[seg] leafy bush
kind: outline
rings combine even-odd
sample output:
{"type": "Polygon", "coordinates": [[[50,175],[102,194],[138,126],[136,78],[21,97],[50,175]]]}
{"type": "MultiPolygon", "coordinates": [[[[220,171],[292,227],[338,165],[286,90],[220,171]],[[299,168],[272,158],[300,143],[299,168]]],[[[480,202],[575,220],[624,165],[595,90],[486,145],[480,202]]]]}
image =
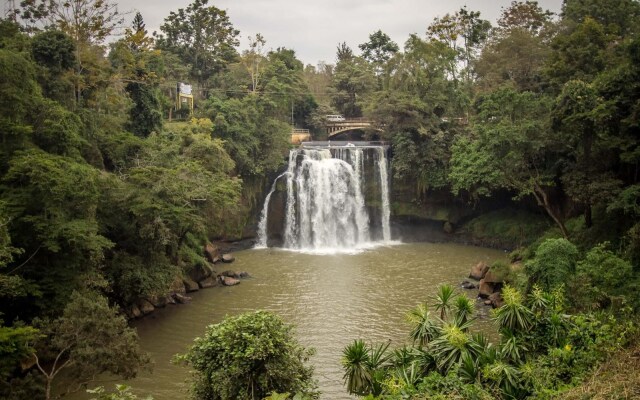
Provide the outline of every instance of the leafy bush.
{"type": "Polygon", "coordinates": [[[565,239],[561,238],[559,239],[547,239],[537,249],[534,258],[525,263],[525,270],[529,274],[531,281],[538,284],[545,290],[549,290],[567,281],[568,277],[575,271],[576,264],[578,256],[578,251],[575,245],[565,239]]]}
{"type": "Polygon", "coordinates": [[[193,345],[185,355],[177,355],[176,359],[192,366],[195,370],[194,380],[192,384],[192,394],[194,399],[261,399],[273,392],[284,393],[288,392],[308,394],[315,397],[315,383],[312,379],[313,368],[304,364],[314,352],[301,347],[292,335],[292,327],[284,323],[277,315],[264,311],[257,311],[226,318],[220,323],[208,326],[205,336],[201,338],[196,338],[193,345]]]}
{"type": "Polygon", "coordinates": [[[541,215],[518,210],[505,209],[487,213],[476,218],[467,223],[462,229],[471,236],[473,241],[494,247],[513,248],[517,248],[531,243],[545,231],[549,228],[549,222],[541,215]]]}

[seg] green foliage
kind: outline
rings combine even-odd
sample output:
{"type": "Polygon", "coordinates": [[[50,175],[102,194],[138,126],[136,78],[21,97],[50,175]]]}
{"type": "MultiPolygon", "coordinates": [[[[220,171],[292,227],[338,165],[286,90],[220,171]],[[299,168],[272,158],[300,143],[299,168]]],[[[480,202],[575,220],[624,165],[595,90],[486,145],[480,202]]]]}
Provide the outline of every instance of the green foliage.
{"type": "Polygon", "coordinates": [[[202,84],[213,75],[226,67],[227,63],[234,60],[237,54],[234,47],[238,45],[237,37],[239,33],[230,22],[226,11],[207,5],[209,0],[196,0],[185,8],[178,9],[177,12],[170,12],[169,16],[165,18],[164,24],[160,27],[162,34],[157,41],[158,48],[172,52],[178,55],[183,63],[191,65],[190,76],[202,84]]]}
{"type": "Polygon", "coordinates": [[[49,400],[52,383],[60,371],[65,369],[70,383],[66,386],[72,391],[74,383],[80,385],[94,379],[100,374],[108,372],[126,379],[134,377],[139,369],[149,363],[148,356],[139,349],[136,331],[128,326],[125,318],[119,314],[117,310],[109,306],[107,299],[93,291],[86,291],[82,293],[73,292],[70,299],[61,316],[53,320],[37,320],[36,325],[42,333],[42,339],[36,343],[36,366],[46,379],[46,393],[49,400]],[[55,360],[51,365],[44,360],[55,360]]]}
{"type": "Polygon", "coordinates": [[[311,377],[312,368],[305,364],[312,352],[301,347],[292,336],[291,327],[275,315],[264,311],[258,311],[225,318],[221,323],[209,326],[204,337],[195,339],[194,344],[186,354],[176,357],[195,369],[195,379],[192,385],[192,394],[197,399],[262,399],[274,391],[281,393],[288,392],[314,393],[315,384],[311,377]]]}
{"type": "Polygon", "coordinates": [[[473,241],[487,246],[505,248],[512,248],[529,245],[537,239],[543,232],[549,228],[549,224],[545,218],[541,215],[510,209],[504,209],[487,213],[475,218],[464,225],[462,229],[471,236],[473,241]]]}
{"type": "Polygon", "coordinates": [[[543,290],[550,290],[557,286],[567,282],[568,278],[575,272],[576,264],[578,257],[578,250],[572,243],[565,239],[547,239],[537,248],[534,258],[525,263],[525,269],[529,276],[531,281],[541,286],[543,290]]]}

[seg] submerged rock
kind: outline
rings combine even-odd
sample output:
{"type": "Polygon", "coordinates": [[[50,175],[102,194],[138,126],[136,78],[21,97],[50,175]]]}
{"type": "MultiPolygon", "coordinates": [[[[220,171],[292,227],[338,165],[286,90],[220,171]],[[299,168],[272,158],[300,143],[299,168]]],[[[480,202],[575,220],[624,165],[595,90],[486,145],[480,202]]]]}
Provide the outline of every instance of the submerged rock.
{"type": "Polygon", "coordinates": [[[199,282],[198,281],[198,285],[201,287],[199,288],[207,288],[215,286],[216,282],[213,277],[209,277],[199,282]]]}
{"type": "Polygon", "coordinates": [[[230,263],[235,261],[235,256],[232,255],[234,254],[223,254],[221,260],[225,263],[230,263]]]}
{"type": "Polygon", "coordinates": [[[242,279],[250,277],[249,273],[245,271],[238,271],[226,270],[219,274],[219,276],[229,277],[237,279],[242,279]]]}
{"type": "Polygon", "coordinates": [[[464,289],[470,290],[473,289],[477,289],[478,286],[475,284],[466,280],[462,282],[460,286],[464,289]]]}
{"type": "Polygon", "coordinates": [[[240,284],[240,280],[232,277],[224,276],[219,276],[219,280],[222,285],[227,286],[233,286],[235,285],[240,284]]]}

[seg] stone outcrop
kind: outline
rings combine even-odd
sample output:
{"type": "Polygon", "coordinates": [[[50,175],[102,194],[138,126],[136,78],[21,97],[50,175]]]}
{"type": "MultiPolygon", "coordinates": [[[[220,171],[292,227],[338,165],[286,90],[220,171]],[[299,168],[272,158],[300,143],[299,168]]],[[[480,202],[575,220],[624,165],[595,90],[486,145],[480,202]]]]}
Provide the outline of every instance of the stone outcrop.
{"type": "Polygon", "coordinates": [[[183,280],[186,294],[187,293],[193,292],[199,290],[200,288],[197,282],[187,277],[186,276],[183,280]]]}
{"type": "Polygon", "coordinates": [[[148,300],[142,299],[137,302],[137,305],[142,314],[145,315],[149,314],[155,310],[155,307],[148,300]]]}
{"type": "Polygon", "coordinates": [[[219,248],[215,245],[209,242],[208,241],[204,247],[204,253],[205,257],[209,262],[214,264],[220,260],[220,253],[219,248]]]}
{"type": "Polygon", "coordinates": [[[495,287],[493,283],[487,282],[483,279],[481,279],[479,285],[479,296],[483,298],[487,298],[492,294],[495,292],[495,287]]]}
{"type": "Polygon", "coordinates": [[[469,276],[469,278],[476,279],[474,280],[479,280],[483,279],[489,270],[489,266],[484,262],[479,262],[479,263],[472,267],[469,276]]]}
{"type": "Polygon", "coordinates": [[[188,274],[191,279],[196,282],[199,282],[211,276],[214,272],[211,266],[207,264],[201,264],[193,266],[189,271],[188,274]]]}

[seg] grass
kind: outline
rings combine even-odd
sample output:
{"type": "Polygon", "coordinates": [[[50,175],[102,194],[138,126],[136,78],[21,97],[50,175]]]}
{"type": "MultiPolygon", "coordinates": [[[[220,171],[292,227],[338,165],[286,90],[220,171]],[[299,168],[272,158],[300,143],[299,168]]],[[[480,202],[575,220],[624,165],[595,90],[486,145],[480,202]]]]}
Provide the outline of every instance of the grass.
{"type": "Polygon", "coordinates": [[[598,367],[594,373],[579,386],[561,394],[558,398],[573,400],[588,400],[635,399],[640,399],[640,340],[637,339],[635,344],[616,353],[607,361],[598,367]]]}

